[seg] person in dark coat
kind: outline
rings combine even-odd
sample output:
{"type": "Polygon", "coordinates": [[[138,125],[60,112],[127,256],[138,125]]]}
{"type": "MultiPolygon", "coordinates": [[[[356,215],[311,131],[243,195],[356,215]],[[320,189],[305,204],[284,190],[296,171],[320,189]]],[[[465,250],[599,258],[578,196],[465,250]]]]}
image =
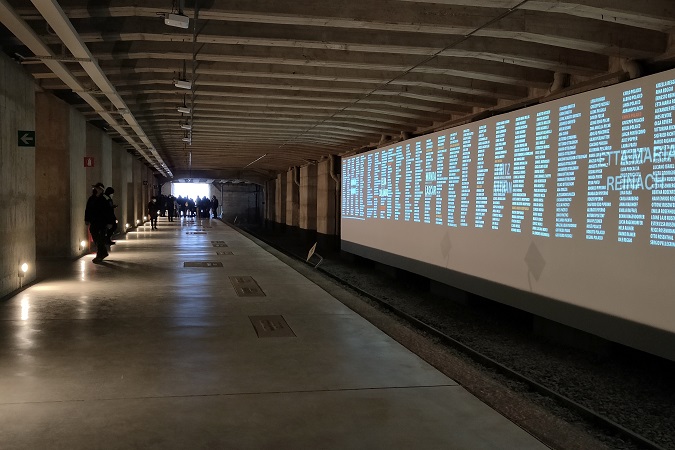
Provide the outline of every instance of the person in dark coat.
{"type": "Polygon", "coordinates": [[[98,183],[93,186],[92,194],[89,198],[85,210],[85,222],[89,227],[90,232],[97,248],[97,254],[93,261],[96,264],[101,263],[105,257],[109,254],[106,247],[106,231],[112,228],[115,221],[113,209],[103,195],[105,187],[102,183],[98,183]]]}
{"type": "Polygon", "coordinates": [[[213,218],[217,218],[218,216],[218,208],[219,204],[218,200],[215,195],[212,198],[211,203],[211,207],[213,214],[213,218]]]}
{"type": "Polygon", "coordinates": [[[156,196],[153,196],[148,204],[147,211],[148,209],[148,216],[150,217],[151,225],[151,230],[157,230],[157,219],[159,212],[159,207],[156,196]]]}
{"type": "Polygon", "coordinates": [[[173,222],[176,206],[176,200],[174,196],[170,195],[167,199],[167,210],[168,218],[169,222],[173,222]]]}

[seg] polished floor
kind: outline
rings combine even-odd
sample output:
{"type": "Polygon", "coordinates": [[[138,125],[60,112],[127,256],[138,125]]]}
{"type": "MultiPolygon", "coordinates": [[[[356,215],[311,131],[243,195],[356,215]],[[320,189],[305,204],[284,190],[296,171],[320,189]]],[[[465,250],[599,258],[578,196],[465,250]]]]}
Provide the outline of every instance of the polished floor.
{"type": "Polygon", "coordinates": [[[0,449],[198,449],[541,449],[545,446],[336,300],[328,293],[246,237],[219,221],[184,220],[171,223],[161,218],[157,232],[146,225],[122,238],[102,265],[92,264],[92,254],[62,268],[61,275],[34,285],[0,304],[0,449]],[[266,296],[238,296],[230,277],[252,277],[266,296]],[[214,262],[201,267],[185,267],[185,263],[214,262]],[[282,316],[267,320],[256,316],[282,316]],[[254,323],[264,327],[257,332],[254,323]]]}

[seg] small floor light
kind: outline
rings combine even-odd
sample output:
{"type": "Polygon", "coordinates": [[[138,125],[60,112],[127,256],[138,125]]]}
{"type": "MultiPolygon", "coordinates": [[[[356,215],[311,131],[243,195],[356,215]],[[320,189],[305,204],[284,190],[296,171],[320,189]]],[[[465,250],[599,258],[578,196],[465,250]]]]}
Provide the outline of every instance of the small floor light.
{"type": "Polygon", "coordinates": [[[87,241],[83,240],[80,242],[80,246],[82,250],[86,249],[87,243],[87,241]]]}
{"type": "Polygon", "coordinates": [[[147,216],[144,216],[143,219],[145,221],[147,221],[147,216]]]}
{"type": "Polygon", "coordinates": [[[22,263],[19,271],[18,276],[20,280],[20,288],[22,288],[23,282],[23,277],[24,279],[26,273],[28,270],[28,264],[26,263],[22,263]]]}

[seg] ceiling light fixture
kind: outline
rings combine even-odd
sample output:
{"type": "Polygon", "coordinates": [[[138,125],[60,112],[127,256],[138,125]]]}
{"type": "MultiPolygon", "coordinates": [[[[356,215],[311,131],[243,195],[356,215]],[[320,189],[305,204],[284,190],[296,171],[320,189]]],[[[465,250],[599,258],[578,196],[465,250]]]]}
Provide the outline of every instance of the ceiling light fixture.
{"type": "Polygon", "coordinates": [[[184,8],[185,0],[178,0],[177,5],[175,0],[174,0],[172,9],[170,13],[157,13],[163,16],[166,25],[184,29],[188,29],[190,20],[184,13],[184,8]]]}
{"type": "Polygon", "coordinates": [[[189,17],[181,14],[166,13],[164,17],[165,17],[165,23],[166,25],[184,29],[187,29],[189,26],[189,17]]]}
{"type": "Polygon", "coordinates": [[[191,112],[191,108],[184,106],[180,106],[177,108],[178,112],[185,114],[190,114],[191,112]]]}
{"type": "Polygon", "coordinates": [[[186,130],[192,130],[192,126],[191,124],[186,122],[186,123],[180,125],[180,128],[186,130]]]}
{"type": "Polygon", "coordinates": [[[174,83],[175,87],[183,89],[188,89],[186,90],[192,89],[192,82],[188,80],[184,80],[180,79],[178,80],[174,80],[174,83]]]}

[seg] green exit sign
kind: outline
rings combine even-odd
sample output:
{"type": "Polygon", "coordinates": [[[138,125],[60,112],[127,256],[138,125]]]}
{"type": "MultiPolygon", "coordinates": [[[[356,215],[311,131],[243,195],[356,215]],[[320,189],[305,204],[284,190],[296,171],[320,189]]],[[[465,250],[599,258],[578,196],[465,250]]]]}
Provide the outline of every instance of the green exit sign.
{"type": "Polygon", "coordinates": [[[35,147],[35,130],[18,130],[18,147],[35,147]]]}

